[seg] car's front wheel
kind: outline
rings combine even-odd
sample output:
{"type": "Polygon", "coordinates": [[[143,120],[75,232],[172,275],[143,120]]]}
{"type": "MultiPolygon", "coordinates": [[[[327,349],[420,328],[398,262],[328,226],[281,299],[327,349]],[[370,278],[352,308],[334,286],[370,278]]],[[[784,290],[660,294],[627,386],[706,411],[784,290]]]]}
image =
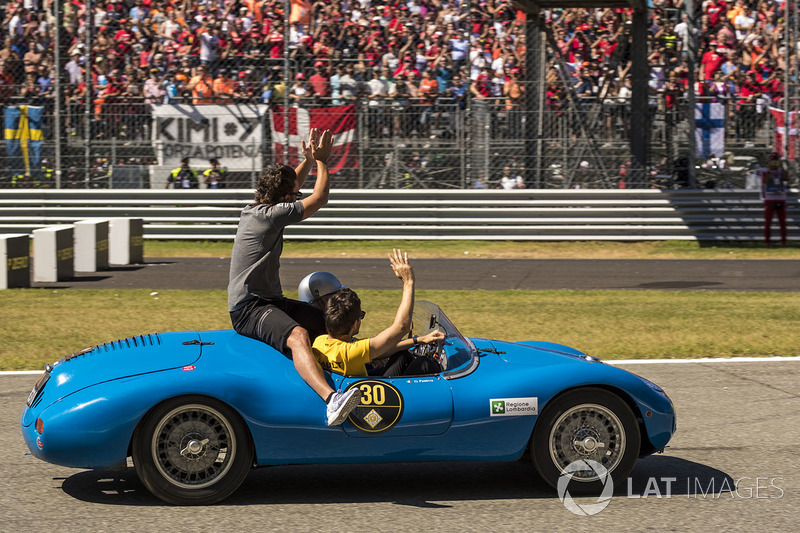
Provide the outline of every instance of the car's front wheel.
{"type": "Polygon", "coordinates": [[[627,403],[618,396],[604,389],[584,388],[571,391],[559,397],[546,407],[537,423],[531,443],[531,455],[535,466],[542,478],[555,488],[559,488],[559,481],[573,493],[599,493],[606,489],[609,478],[616,484],[623,483],[637,460],[640,448],[640,432],[636,418],[627,403]]]}
{"type": "Polygon", "coordinates": [[[253,454],[247,429],[238,414],[225,404],[211,398],[200,396],[187,396],[167,400],[149,412],[134,434],[132,445],[132,457],[139,478],[154,495],[167,502],[179,505],[203,505],[215,503],[229,496],[240,486],[252,466],[253,454]]]}

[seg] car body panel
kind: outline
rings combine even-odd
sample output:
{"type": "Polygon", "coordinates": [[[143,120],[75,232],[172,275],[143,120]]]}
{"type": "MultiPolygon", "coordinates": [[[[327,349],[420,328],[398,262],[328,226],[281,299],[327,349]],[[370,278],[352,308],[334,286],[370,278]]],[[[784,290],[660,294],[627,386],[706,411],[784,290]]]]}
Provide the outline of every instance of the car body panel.
{"type": "MultiPolygon", "coordinates": [[[[402,461],[515,460],[524,453],[541,412],[563,391],[586,386],[604,387],[626,396],[645,429],[645,452],[664,448],[675,429],[672,403],[657,387],[624,370],[604,364],[569,347],[534,341],[516,343],[449,335],[441,351],[457,364],[436,375],[422,376],[352,378],[326,373],[331,386],[342,390],[354,386],[362,388],[362,404],[342,426],[326,427],[324,402],[300,379],[291,360],[263,343],[228,330],[161,334],[151,343],[117,341],[110,350],[103,345],[53,365],[48,383],[21,416],[22,433],[32,454],[46,461],[71,467],[102,468],[124,464],[136,427],[152,408],[167,399],[188,395],[203,395],[225,402],[240,415],[252,437],[257,465],[316,463],[356,463],[402,461]],[[39,417],[44,425],[40,436],[33,422],[39,417]],[[510,410],[501,412],[499,402],[510,410]],[[366,393],[375,400],[369,404],[366,393]]],[[[454,328],[443,314],[430,318],[430,326],[454,328]]]]}

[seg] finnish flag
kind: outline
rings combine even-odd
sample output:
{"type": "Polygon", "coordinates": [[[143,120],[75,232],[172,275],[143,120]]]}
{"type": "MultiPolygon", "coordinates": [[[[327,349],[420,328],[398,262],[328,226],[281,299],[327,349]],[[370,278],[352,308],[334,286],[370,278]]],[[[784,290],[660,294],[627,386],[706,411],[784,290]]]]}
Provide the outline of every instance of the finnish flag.
{"type": "Polygon", "coordinates": [[[705,159],[712,157],[723,157],[725,146],[725,106],[721,103],[698,103],[695,107],[695,136],[698,156],[705,159]]]}

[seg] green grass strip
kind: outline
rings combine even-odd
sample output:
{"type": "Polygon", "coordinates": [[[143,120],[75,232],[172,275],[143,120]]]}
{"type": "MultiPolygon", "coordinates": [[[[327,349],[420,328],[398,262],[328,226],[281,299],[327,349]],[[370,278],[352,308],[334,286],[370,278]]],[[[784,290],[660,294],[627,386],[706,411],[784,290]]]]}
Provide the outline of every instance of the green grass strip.
{"type": "MultiPolygon", "coordinates": [[[[634,259],[800,259],[800,243],[791,243],[787,248],[775,247],[767,249],[763,243],[727,243],[684,241],[613,242],[593,241],[559,242],[498,241],[304,241],[287,239],[284,246],[283,257],[384,257],[393,248],[400,248],[409,252],[411,257],[462,258],[531,258],[634,259]]],[[[169,241],[145,240],[144,251],[146,257],[231,257],[232,241],[169,241]]]]}
{"type": "MultiPolygon", "coordinates": [[[[417,291],[417,298],[437,302],[465,335],[514,341],[538,339],[566,344],[604,359],[757,356],[800,356],[800,293],[616,291],[417,291]]],[[[0,370],[37,369],[75,351],[104,342],[145,333],[230,328],[225,290],[196,291],[96,290],[11,289],[0,293],[0,370]]],[[[399,301],[399,291],[359,290],[367,316],[361,336],[371,336],[390,324],[399,301]]]]}

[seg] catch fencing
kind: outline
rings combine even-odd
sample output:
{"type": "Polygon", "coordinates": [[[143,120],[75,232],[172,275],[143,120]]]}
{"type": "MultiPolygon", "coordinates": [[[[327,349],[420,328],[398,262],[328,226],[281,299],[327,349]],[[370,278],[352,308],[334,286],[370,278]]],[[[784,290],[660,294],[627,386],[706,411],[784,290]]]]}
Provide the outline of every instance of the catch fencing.
{"type": "MultiPolygon", "coordinates": [[[[254,186],[261,169],[277,162],[297,163],[298,127],[333,124],[338,126],[336,152],[346,145],[348,153],[334,175],[333,188],[450,189],[487,189],[520,187],[542,189],[587,188],[595,189],[644,188],[676,189],[690,187],[686,147],[694,130],[684,113],[666,109],[657,99],[652,101],[649,164],[641,181],[632,184],[629,140],[630,102],[623,99],[583,98],[578,104],[554,103],[540,114],[541,134],[537,141],[539,155],[534,157],[523,133],[530,113],[497,97],[463,103],[443,98],[434,103],[424,104],[420,99],[396,97],[335,102],[318,99],[286,107],[259,103],[195,106],[190,104],[151,105],[140,102],[106,103],[87,122],[79,106],[66,108],[59,136],[54,133],[53,109],[45,106],[41,121],[41,140],[36,152],[38,160],[6,142],[0,150],[0,188],[55,188],[57,181],[62,188],[162,188],[182,156],[190,156],[190,166],[199,174],[200,187],[205,187],[202,173],[210,168],[209,159],[215,156],[228,171],[220,186],[236,188],[254,186]],[[60,166],[56,169],[55,152],[59,152],[60,166]],[[289,123],[288,140],[282,123],[289,123]]],[[[744,188],[775,143],[776,122],[767,105],[724,102],[724,154],[696,161],[696,188],[721,187],[744,188]]],[[[790,166],[792,181],[795,175],[793,162],[790,166]]]]}

